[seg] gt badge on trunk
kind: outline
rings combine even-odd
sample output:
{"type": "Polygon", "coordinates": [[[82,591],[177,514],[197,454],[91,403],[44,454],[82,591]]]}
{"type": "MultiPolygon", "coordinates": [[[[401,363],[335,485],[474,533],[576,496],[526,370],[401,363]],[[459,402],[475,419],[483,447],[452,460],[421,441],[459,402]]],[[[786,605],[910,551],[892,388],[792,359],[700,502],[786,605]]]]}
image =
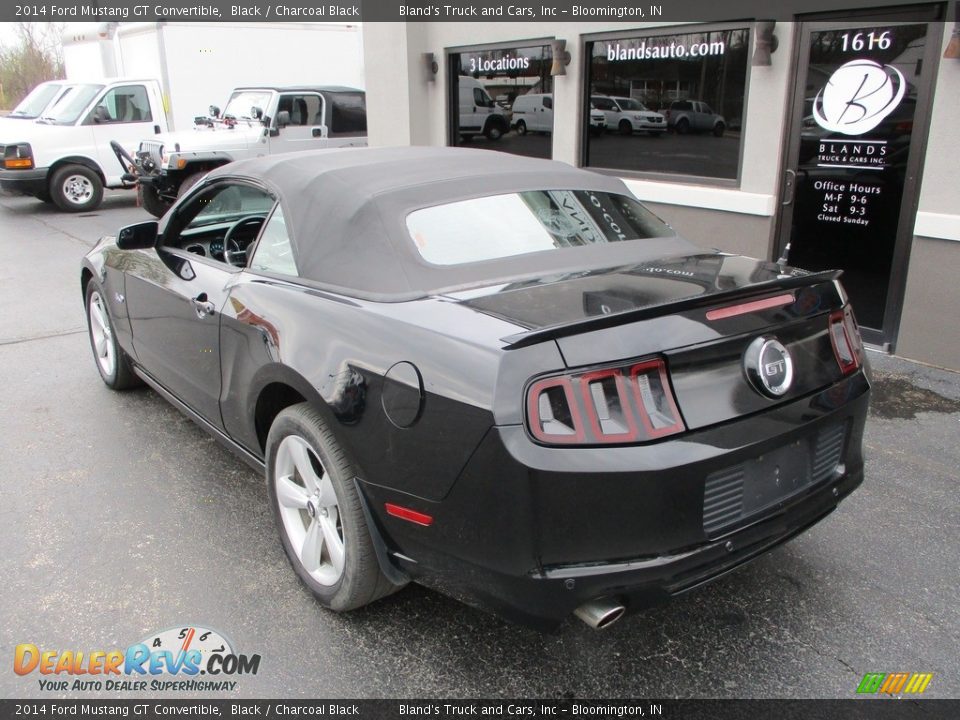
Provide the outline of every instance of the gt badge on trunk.
{"type": "Polygon", "coordinates": [[[752,386],[760,393],[774,398],[783,396],[790,389],[793,379],[793,361],[786,347],[775,338],[761,336],[755,339],[748,347],[744,355],[744,367],[746,375],[752,386]]]}

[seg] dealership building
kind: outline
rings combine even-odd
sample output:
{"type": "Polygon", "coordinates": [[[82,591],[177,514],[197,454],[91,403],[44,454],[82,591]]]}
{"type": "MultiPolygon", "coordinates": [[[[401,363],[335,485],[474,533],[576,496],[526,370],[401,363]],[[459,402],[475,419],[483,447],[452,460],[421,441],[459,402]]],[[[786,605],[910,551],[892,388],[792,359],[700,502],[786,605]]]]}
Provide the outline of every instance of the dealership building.
{"type": "Polygon", "coordinates": [[[364,56],[370,142],[375,145],[460,145],[548,158],[622,177],[631,191],[679,232],[702,246],[790,263],[810,270],[841,268],[866,340],[873,347],[939,366],[960,369],[960,285],[953,273],[960,268],[960,43],[953,4],[913,5],[903,9],[836,11],[775,22],[756,20],[666,25],[654,22],[434,22],[364,23],[364,56]]]}

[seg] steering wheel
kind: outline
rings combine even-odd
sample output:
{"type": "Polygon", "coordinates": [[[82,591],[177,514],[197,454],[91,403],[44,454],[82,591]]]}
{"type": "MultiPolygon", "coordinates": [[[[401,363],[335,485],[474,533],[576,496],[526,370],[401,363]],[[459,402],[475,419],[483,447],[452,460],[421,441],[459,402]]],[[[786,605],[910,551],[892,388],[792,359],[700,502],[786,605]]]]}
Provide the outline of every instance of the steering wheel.
{"type": "Polygon", "coordinates": [[[250,243],[243,246],[234,236],[240,231],[246,228],[255,226],[254,235],[265,220],[265,214],[244,217],[232,225],[227,231],[224,237],[224,260],[233,266],[242,268],[247,266],[247,249],[250,243]]]}

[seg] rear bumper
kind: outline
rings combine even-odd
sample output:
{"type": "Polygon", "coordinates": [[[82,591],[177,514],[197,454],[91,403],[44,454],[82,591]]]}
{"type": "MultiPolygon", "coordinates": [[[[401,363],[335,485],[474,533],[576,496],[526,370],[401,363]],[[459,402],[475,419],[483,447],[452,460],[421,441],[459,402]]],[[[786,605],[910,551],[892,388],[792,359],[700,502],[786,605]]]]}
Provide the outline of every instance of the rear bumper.
{"type": "MultiPolygon", "coordinates": [[[[585,602],[600,597],[615,597],[631,610],[653,605],[718,577],[786,541],[822,519],[863,481],[862,435],[870,388],[861,372],[828,389],[761,413],[648,446],[594,449],[546,448],[531,442],[521,427],[495,427],[482,443],[443,502],[412,505],[434,516],[435,522],[425,529],[390,517],[380,519],[384,536],[405,571],[428,586],[523,623],[550,629],[585,602]],[[770,503],[756,513],[722,529],[705,529],[704,494],[708,477],[844,426],[845,442],[833,466],[817,480],[770,503]]],[[[411,497],[398,498],[381,488],[366,487],[375,507],[382,500],[411,505],[411,497]]]]}
{"type": "Polygon", "coordinates": [[[27,170],[14,170],[0,169],[0,187],[6,192],[33,196],[47,192],[47,168],[36,168],[27,170]]]}

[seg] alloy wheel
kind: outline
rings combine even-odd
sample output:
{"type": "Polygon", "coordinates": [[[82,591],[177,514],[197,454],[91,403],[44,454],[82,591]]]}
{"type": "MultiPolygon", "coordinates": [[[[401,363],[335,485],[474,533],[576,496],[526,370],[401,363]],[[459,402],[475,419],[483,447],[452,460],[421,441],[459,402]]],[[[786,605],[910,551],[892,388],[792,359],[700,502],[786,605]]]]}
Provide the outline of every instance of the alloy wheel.
{"type": "Polygon", "coordinates": [[[89,326],[97,361],[104,376],[109,378],[114,375],[116,367],[116,352],[110,323],[102,297],[99,292],[95,291],[90,295],[89,308],[89,326]]]}
{"type": "Polygon", "coordinates": [[[331,479],[317,455],[303,438],[296,435],[289,435],[281,441],[276,453],[274,470],[275,486],[283,528],[290,545],[300,562],[313,579],[324,586],[332,586],[340,580],[344,570],[345,552],[343,529],[340,521],[339,502],[331,479]]]}

